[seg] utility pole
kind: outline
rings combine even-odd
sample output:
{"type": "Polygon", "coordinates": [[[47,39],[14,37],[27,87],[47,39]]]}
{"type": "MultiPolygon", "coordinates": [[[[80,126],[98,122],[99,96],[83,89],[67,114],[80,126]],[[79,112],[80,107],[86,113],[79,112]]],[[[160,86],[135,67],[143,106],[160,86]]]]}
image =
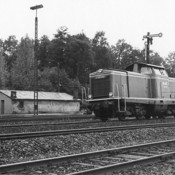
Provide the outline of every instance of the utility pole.
{"type": "Polygon", "coordinates": [[[153,37],[161,37],[164,35],[162,33],[156,34],[152,34],[150,35],[149,31],[146,36],[145,34],[143,37],[143,40],[146,39],[145,48],[145,59],[148,64],[150,63],[150,58],[149,54],[150,48],[150,44],[154,43],[153,42],[153,37]]]}
{"type": "Polygon", "coordinates": [[[34,115],[38,115],[38,25],[37,10],[44,7],[42,6],[44,5],[38,5],[30,7],[31,10],[36,10],[35,25],[35,41],[34,56],[34,115]]]}

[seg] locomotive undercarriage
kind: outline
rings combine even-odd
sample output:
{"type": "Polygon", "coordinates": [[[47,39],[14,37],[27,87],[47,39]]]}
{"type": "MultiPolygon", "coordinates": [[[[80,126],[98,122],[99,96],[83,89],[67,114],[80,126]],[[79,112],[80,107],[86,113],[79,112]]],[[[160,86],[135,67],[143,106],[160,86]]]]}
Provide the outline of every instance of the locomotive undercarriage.
{"type": "Polygon", "coordinates": [[[93,104],[92,108],[96,117],[104,121],[108,120],[108,118],[117,118],[120,120],[125,120],[125,119],[130,117],[134,117],[137,119],[142,119],[159,118],[163,118],[166,116],[171,115],[175,116],[175,105],[159,104],[156,105],[152,104],[146,104],[126,102],[123,100],[117,100],[113,101],[108,101],[98,102],[94,104],[93,104]]]}

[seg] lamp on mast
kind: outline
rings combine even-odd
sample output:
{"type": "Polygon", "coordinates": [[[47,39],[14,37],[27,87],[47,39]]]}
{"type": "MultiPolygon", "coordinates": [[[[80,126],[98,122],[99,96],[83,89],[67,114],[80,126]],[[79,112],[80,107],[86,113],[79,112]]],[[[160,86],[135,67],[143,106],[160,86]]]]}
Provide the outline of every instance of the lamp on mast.
{"type": "Polygon", "coordinates": [[[38,115],[38,23],[37,10],[44,7],[43,6],[42,4],[40,5],[38,5],[30,7],[31,10],[36,10],[35,25],[35,39],[34,54],[34,115],[38,115]]]}

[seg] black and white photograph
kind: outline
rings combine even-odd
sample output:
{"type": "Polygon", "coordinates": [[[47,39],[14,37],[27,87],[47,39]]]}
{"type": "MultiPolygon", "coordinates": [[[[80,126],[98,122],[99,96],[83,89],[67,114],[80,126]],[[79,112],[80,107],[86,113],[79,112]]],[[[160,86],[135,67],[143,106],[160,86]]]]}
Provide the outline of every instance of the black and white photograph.
{"type": "Polygon", "coordinates": [[[0,129],[0,175],[175,175],[175,2],[170,0],[34,0],[0,0],[0,129]]]}

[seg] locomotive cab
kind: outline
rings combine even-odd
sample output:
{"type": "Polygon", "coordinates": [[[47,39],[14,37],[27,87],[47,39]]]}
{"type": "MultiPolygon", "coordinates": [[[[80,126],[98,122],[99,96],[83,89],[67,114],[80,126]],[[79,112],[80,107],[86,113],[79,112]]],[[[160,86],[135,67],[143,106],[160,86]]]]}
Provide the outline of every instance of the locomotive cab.
{"type": "Polygon", "coordinates": [[[111,117],[118,117],[119,119],[123,119],[134,116],[138,119],[145,117],[149,118],[150,115],[163,117],[161,116],[167,113],[174,114],[175,112],[174,108],[175,98],[175,93],[173,92],[175,88],[175,81],[173,78],[169,78],[164,68],[165,67],[148,64],[142,63],[134,63],[126,68],[126,70],[106,69],[101,69],[97,71],[90,74],[90,92],[88,101],[91,105],[96,117],[106,120],[111,117]]]}
{"type": "MultiPolygon", "coordinates": [[[[136,63],[126,68],[126,70],[136,72],[142,74],[143,78],[145,79],[146,83],[144,83],[144,84],[146,88],[149,92],[147,95],[148,98],[169,98],[170,96],[169,79],[168,75],[164,67],[160,66],[153,65],[149,64],[140,63],[136,63]]],[[[139,79],[137,83],[139,87],[139,84],[141,83],[141,79],[139,82],[139,79]]]]}

